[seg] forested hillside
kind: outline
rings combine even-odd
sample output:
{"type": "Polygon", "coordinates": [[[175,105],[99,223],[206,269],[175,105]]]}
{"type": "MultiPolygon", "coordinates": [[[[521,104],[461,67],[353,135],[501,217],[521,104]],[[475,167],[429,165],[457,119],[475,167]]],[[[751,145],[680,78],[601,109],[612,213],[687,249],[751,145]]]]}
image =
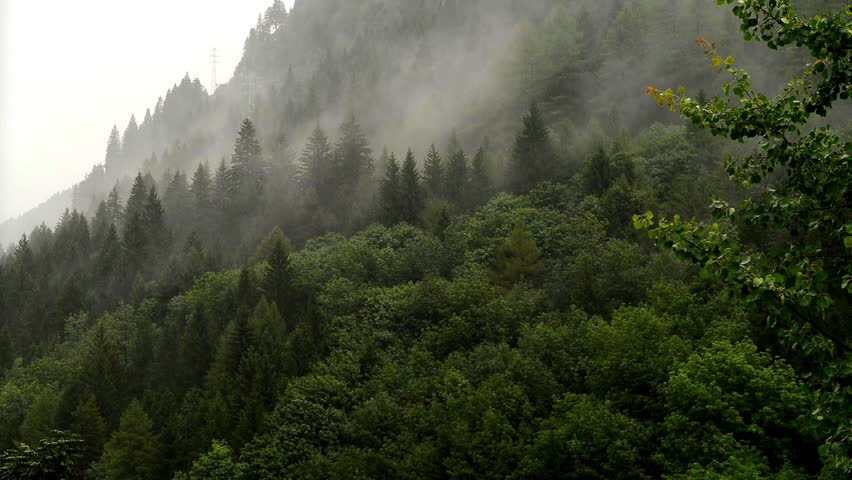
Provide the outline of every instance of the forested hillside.
{"type": "Polygon", "coordinates": [[[582,479],[639,478],[840,479],[852,474],[852,326],[852,242],[850,92],[852,85],[852,9],[843,1],[747,1],[720,9],[707,0],[472,0],[299,0],[291,12],[276,0],[250,32],[233,80],[210,93],[187,75],[143,117],[109,133],[105,159],[71,192],[72,202],[54,225],[46,207],[0,229],[19,238],[0,259],[0,452],[0,479],[41,478],[167,479],[442,478],[582,479]],[[43,213],[42,223],[22,236],[15,229],[43,213]]]}

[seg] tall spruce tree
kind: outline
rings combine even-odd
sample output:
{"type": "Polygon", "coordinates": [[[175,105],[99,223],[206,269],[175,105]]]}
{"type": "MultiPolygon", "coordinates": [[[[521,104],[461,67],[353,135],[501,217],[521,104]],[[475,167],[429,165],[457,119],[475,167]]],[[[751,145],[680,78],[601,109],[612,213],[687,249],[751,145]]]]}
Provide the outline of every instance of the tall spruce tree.
{"type": "Polygon", "coordinates": [[[430,197],[435,198],[444,197],[446,181],[445,176],[445,170],[442,158],[434,143],[431,145],[424,164],[424,184],[426,192],[430,197]]]}
{"type": "Polygon", "coordinates": [[[320,201],[327,200],[338,194],[335,190],[334,173],[334,153],[327,136],[318,124],[308,141],[301,155],[299,175],[303,190],[314,192],[320,201]]]}
{"type": "Polygon", "coordinates": [[[263,278],[262,289],[267,299],[275,304],[280,312],[289,311],[292,286],[292,275],[289,256],[289,248],[287,240],[279,230],[275,229],[272,234],[272,248],[267,259],[268,267],[263,278]]]}
{"type": "Polygon", "coordinates": [[[420,174],[417,168],[415,158],[413,152],[409,149],[403,164],[400,179],[400,220],[413,224],[417,223],[418,217],[423,208],[424,201],[422,187],[420,183],[420,174]]]}
{"type": "Polygon", "coordinates": [[[154,433],[154,423],[145,411],[140,402],[135,399],[127,408],[121,417],[119,428],[113,433],[104,448],[104,452],[99,462],[98,470],[103,472],[105,480],[156,480],[161,478],[162,458],[162,451],[158,436],[154,433]]]}
{"type": "Polygon", "coordinates": [[[388,158],[385,176],[380,187],[380,216],[383,222],[388,225],[394,224],[400,221],[401,217],[401,189],[400,168],[395,156],[392,152],[388,158]]]}
{"type": "Polygon", "coordinates": [[[121,162],[122,154],[121,138],[117,126],[114,126],[109,135],[104,164],[108,175],[115,179],[119,175],[123,167],[121,162]]]}
{"type": "Polygon", "coordinates": [[[508,175],[508,184],[513,191],[520,192],[528,191],[537,184],[543,181],[556,178],[559,174],[557,158],[550,134],[537,103],[533,102],[529,110],[523,117],[523,128],[517,135],[514,141],[508,175]]]}
{"type": "Polygon", "coordinates": [[[477,151],[473,159],[471,175],[470,196],[471,206],[475,207],[481,205],[487,201],[491,194],[492,186],[489,174],[489,161],[488,140],[486,139],[483,144],[477,151]]]}
{"type": "Polygon", "coordinates": [[[235,147],[228,175],[228,190],[232,197],[237,200],[237,205],[244,212],[250,211],[257,206],[257,202],[262,194],[267,177],[267,168],[257,136],[255,126],[251,120],[245,119],[242,123],[238,136],[235,142],[235,147]]]}
{"type": "Polygon", "coordinates": [[[457,206],[464,207],[466,203],[466,197],[468,186],[469,177],[467,157],[457,137],[455,131],[453,131],[450,138],[447,150],[449,158],[447,166],[446,181],[446,191],[448,199],[456,204],[457,206]]]}

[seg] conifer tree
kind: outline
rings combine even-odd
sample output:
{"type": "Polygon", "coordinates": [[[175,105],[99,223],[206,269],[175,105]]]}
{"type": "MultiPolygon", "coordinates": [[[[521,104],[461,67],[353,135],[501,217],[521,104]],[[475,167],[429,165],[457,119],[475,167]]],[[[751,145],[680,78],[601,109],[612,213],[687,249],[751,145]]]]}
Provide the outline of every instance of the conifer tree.
{"type": "Polygon", "coordinates": [[[208,218],[210,213],[212,196],[212,182],[209,169],[207,162],[201,162],[198,166],[193,176],[190,191],[192,195],[196,223],[200,224],[202,220],[208,218]]]}
{"type": "Polygon", "coordinates": [[[549,130],[545,123],[538,105],[533,101],[528,112],[523,116],[523,128],[516,136],[512,151],[508,182],[512,190],[518,192],[528,191],[540,182],[558,177],[558,168],[557,159],[549,130]]]}
{"type": "Polygon", "coordinates": [[[143,216],[144,208],[148,193],[148,189],[144,178],[140,172],[136,176],[130,192],[124,212],[125,222],[131,217],[135,215],[143,216]]]}
{"type": "Polygon", "coordinates": [[[155,186],[151,186],[148,192],[144,206],[143,219],[144,225],[150,239],[149,247],[156,249],[157,252],[162,252],[168,241],[168,233],[165,223],[165,214],[155,186]]]}
{"type": "Polygon", "coordinates": [[[131,162],[136,153],[138,146],[139,127],[134,115],[132,115],[125,130],[122,139],[122,151],[121,155],[124,171],[132,166],[131,162]]]}
{"type": "Polygon", "coordinates": [[[267,299],[275,304],[280,312],[284,312],[288,310],[290,297],[292,286],[292,275],[289,257],[289,248],[286,240],[278,229],[273,231],[272,248],[267,260],[268,268],[265,273],[262,284],[262,289],[265,294],[267,299]]]}
{"type": "Polygon", "coordinates": [[[332,198],[336,194],[333,181],[334,171],[334,153],[327,137],[321,128],[317,126],[310,137],[301,157],[300,164],[300,179],[304,190],[314,192],[320,200],[332,198]]]}
{"type": "Polygon", "coordinates": [[[114,126],[109,135],[105,159],[105,165],[108,175],[114,178],[119,175],[122,167],[121,162],[122,152],[121,137],[116,125],[114,126]]]}
{"type": "Polygon", "coordinates": [[[229,198],[228,193],[228,187],[227,168],[225,164],[225,159],[223,158],[220,162],[219,166],[216,171],[212,187],[212,205],[221,212],[226,207],[229,198]]]}
{"type": "Polygon", "coordinates": [[[98,470],[103,472],[105,480],[159,480],[162,461],[161,456],[162,451],[158,437],[154,431],[154,424],[138,400],[134,400],[127,408],[121,417],[119,428],[114,432],[104,447],[104,452],[100,460],[98,470]]]}
{"type": "Polygon", "coordinates": [[[97,459],[101,454],[103,446],[107,439],[107,425],[105,420],[101,414],[94,394],[90,394],[86,400],[79,403],[72,414],[71,430],[80,436],[85,441],[83,452],[85,462],[89,463],[97,459]]]}
{"type": "Polygon", "coordinates": [[[541,258],[541,253],[527,226],[523,222],[517,221],[509,237],[504,244],[500,246],[496,254],[495,262],[496,266],[495,276],[495,282],[508,288],[519,282],[532,280],[542,267],[541,258]]]}
{"type": "Polygon", "coordinates": [[[235,142],[235,147],[228,175],[228,189],[233,199],[238,199],[239,206],[249,211],[255,207],[262,193],[267,176],[267,169],[260,145],[257,139],[255,127],[251,120],[245,119],[242,123],[238,136],[235,142]]]}
{"type": "Polygon", "coordinates": [[[488,166],[488,139],[484,143],[478,150],[473,159],[472,166],[471,178],[470,199],[473,207],[481,205],[487,201],[491,193],[492,189],[488,166]]]}
{"type": "Polygon", "coordinates": [[[380,187],[380,215],[384,223],[388,225],[394,224],[400,221],[401,217],[401,191],[400,168],[395,156],[392,152],[388,158],[385,176],[380,187]]]}
{"type": "Polygon", "coordinates": [[[466,204],[465,199],[468,188],[468,168],[467,157],[457,137],[455,132],[452,132],[447,150],[449,158],[447,166],[446,181],[446,191],[448,199],[457,205],[462,207],[466,204]]]}
{"type": "Polygon", "coordinates": [[[409,148],[404,161],[400,177],[400,219],[411,224],[415,224],[423,207],[423,194],[420,182],[420,175],[416,165],[416,161],[414,155],[409,148]]]}
{"type": "Polygon", "coordinates": [[[439,198],[443,196],[446,183],[444,165],[441,156],[434,143],[431,145],[424,164],[424,184],[426,192],[431,198],[439,198]]]}
{"type": "Polygon", "coordinates": [[[357,199],[357,194],[364,181],[370,177],[373,166],[369,144],[354,115],[350,114],[340,127],[340,137],[336,145],[335,154],[336,164],[334,168],[334,178],[333,183],[339,192],[328,200],[335,200],[330,206],[343,214],[345,224],[348,220],[357,199]]]}
{"type": "Polygon", "coordinates": [[[123,209],[122,202],[119,195],[117,184],[110,192],[106,203],[107,207],[107,212],[111,223],[117,226],[121,225],[123,222],[123,209]]]}

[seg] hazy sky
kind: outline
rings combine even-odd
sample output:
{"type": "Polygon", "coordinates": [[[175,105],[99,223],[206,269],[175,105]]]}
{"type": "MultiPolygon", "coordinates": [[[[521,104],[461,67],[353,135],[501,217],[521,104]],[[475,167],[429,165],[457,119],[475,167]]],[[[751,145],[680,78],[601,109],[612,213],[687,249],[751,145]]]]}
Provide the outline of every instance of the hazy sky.
{"type": "MultiPolygon", "coordinates": [[[[244,41],[258,14],[272,4],[272,0],[157,0],[135,1],[97,0],[0,0],[0,221],[16,216],[84,178],[94,164],[103,162],[108,134],[114,123],[123,133],[132,112],[141,123],[146,108],[153,109],[156,99],[188,72],[192,78],[198,77],[208,89],[211,81],[210,53],[214,46],[219,52],[218,82],[223,83],[230,78],[241,54],[244,41]]],[[[284,0],[289,8],[293,0],[284,0]]]]}

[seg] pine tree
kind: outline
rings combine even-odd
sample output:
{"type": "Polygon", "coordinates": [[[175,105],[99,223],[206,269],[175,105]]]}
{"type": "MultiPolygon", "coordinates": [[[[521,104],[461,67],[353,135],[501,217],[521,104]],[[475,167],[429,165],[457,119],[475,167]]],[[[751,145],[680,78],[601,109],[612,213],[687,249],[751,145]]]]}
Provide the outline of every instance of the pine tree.
{"type": "Polygon", "coordinates": [[[435,198],[443,197],[446,183],[444,167],[441,156],[434,143],[431,145],[424,164],[424,182],[426,191],[430,197],[435,198]]]}
{"type": "Polygon", "coordinates": [[[280,312],[284,312],[289,310],[291,297],[292,281],[292,275],[289,257],[289,248],[286,240],[280,230],[275,229],[272,234],[272,249],[267,259],[268,267],[265,273],[262,284],[262,289],[265,294],[267,299],[275,304],[280,312]]]}
{"type": "Polygon", "coordinates": [[[423,208],[424,201],[424,197],[420,183],[420,175],[417,169],[415,157],[410,148],[403,163],[400,179],[400,219],[411,224],[415,224],[423,208]]]}
{"type": "Polygon", "coordinates": [[[170,180],[166,188],[162,203],[167,217],[178,238],[183,237],[189,230],[193,218],[193,198],[185,174],[178,170],[170,180]]]}
{"type": "Polygon", "coordinates": [[[401,191],[400,168],[395,156],[392,152],[387,161],[386,173],[380,188],[380,215],[383,222],[388,225],[392,225],[400,221],[402,208],[401,203],[401,191]]]}
{"type": "Polygon", "coordinates": [[[123,222],[123,206],[118,191],[118,187],[115,185],[108,195],[107,204],[107,212],[111,223],[117,226],[121,225],[123,222]]]}
{"type": "Polygon", "coordinates": [[[145,203],[147,198],[148,191],[145,180],[141,173],[137,173],[124,211],[124,218],[126,222],[131,217],[138,214],[140,217],[143,215],[145,203]]]}
{"type": "Polygon", "coordinates": [[[194,224],[200,227],[203,232],[207,232],[209,228],[209,224],[212,214],[212,180],[207,162],[201,162],[193,175],[190,191],[192,198],[192,211],[194,224]]]}
{"type": "Polygon", "coordinates": [[[526,225],[522,221],[517,221],[509,237],[504,244],[499,247],[495,259],[496,269],[494,277],[496,283],[508,288],[519,282],[530,281],[539,273],[542,267],[540,250],[526,225]]]}
{"type": "Polygon", "coordinates": [[[336,195],[329,197],[329,207],[343,216],[343,223],[347,224],[357,203],[357,195],[364,182],[371,176],[373,167],[370,148],[367,140],[355,118],[354,114],[350,114],[340,127],[340,137],[336,145],[335,156],[334,177],[332,181],[338,191],[336,195]]]}
{"type": "Polygon", "coordinates": [[[449,156],[449,160],[447,165],[446,182],[446,192],[449,200],[460,206],[464,206],[468,187],[468,169],[467,158],[465,153],[459,142],[455,132],[454,131],[451,135],[447,151],[449,156]]]}
{"type": "Polygon", "coordinates": [[[133,158],[136,154],[138,147],[139,128],[134,115],[132,115],[125,130],[122,140],[122,149],[123,169],[127,169],[131,167],[133,158]]]}
{"type": "Polygon", "coordinates": [[[602,145],[598,145],[591,157],[587,160],[582,169],[581,176],[586,193],[592,195],[601,195],[605,193],[613,183],[615,179],[610,159],[602,145]]]}
{"type": "Polygon", "coordinates": [[[488,160],[488,140],[486,139],[482,146],[478,150],[473,159],[472,166],[471,178],[470,199],[473,207],[481,205],[487,201],[490,196],[492,187],[489,175],[488,160]]]}
{"type": "Polygon", "coordinates": [[[533,102],[530,107],[529,112],[523,116],[523,127],[516,137],[514,142],[509,170],[508,183],[513,191],[522,192],[530,190],[537,184],[543,181],[556,178],[559,172],[555,150],[547,127],[537,104],[533,102]]]}
{"type": "Polygon", "coordinates": [[[71,430],[79,435],[85,443],[84,452],[84,462],[89,463],[97,459],[101,454],[103,446],[107,439],[107,425],[105,420],[101,414],[94,394],[90,394],[88,398],[84,401],[79,402],[72,414],[71,430]]]}
{"type": "Polygon", "coordinates": [[[340,137],[336,145],[336,154],[339,162],[337,173],[346,195],[353,195],[363,179],[369,177],[372,171],[371,149],[367,140],[355,118],[354,114],[350,114],[340,127],[340,137]]]}
{"type": "Polygon", "coordinates": [[[121,163],[122,153],[121,137],[116,125],[114,126],[110,133],[107,146],[105,160],[104,164],[108,175],[114,178],[120,174],[123,167],[121,163]]]}
{"type": "Polygon", "coordinates": [[[228,188],[232,198],[238,199],[239,206],[249,212],[255,207],[262,193],[267,177],[267,169],[260,145],[257,139],[255,127],[251,120],[245,119],[242,123],[238,136],[235,142],[235,147],[228,175],[228,188]]]}
{"type": "Polygon", "coordinates": [[[100,460],[99,471],[102,471],[106,480],[156,480],[160,478],[161,460],[161,449],[158,436],[154,432],[154,424],[143,408],[139,401],[134,400],[127,408],[121,417],[119,428],[114,432],[104,448],[104,452],[100,460]]]}
{"type": "Polygon", "coordinates": [[[327,137],[321,128],[317,126],[308,141],[300,159],[300,180],[305,191],[313,191],[320,201],[326,201],[336,195],[334,180],[334,153],[327,137]]]}
{"type": "Polygon", "coordinates": [[[143,223],[148,235],[149,240],[148,247],[155,249],[155,253],[160,253],[164,252],[168,242],[168,232],[165,223],[165,213],[155,186],[151,186],[146,197],[143,214],[143,223]]]}
{"type": "Polygon", "coordinates": [[[218,167],[214,178],[212,190],[212,205],[221,212],[225,209],[229,201],[228,188],[227,168],[225,164],[225,159],[223,158],[218,167]]]}

